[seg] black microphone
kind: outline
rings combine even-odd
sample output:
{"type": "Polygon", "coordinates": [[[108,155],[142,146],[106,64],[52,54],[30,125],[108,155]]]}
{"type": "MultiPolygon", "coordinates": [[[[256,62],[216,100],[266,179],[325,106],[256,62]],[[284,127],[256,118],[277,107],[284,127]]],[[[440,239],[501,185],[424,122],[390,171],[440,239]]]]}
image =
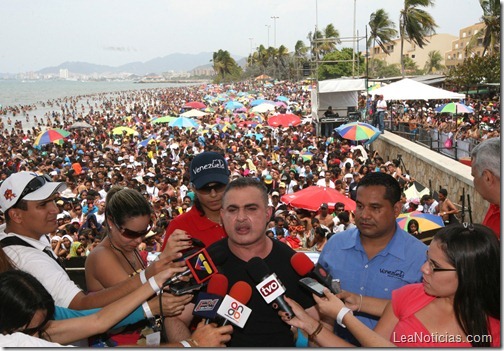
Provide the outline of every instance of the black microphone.
{"type": "Polygon", "coordinates": [[[210,246],[208,251],[204,248],[185,258],[185,261],[188,268],[183,272],[179,273],[165,281],[163,288],[178,281],[183,277],[193,274],[193,277],[198,284],[202,283],[209,279],[213,274],[217,273],[216,265],[222,265],[227,258],[225,250],[219,246],[210,246]]]}
{"type": "Polygon", "coordinates": [[[274,309],[279,309],[287,313],[292,318],[294,314],[290,306],[286,302],[283,297],[285,292],[285,288],[275,273],[271,274],[269,268],[262,258],[254,257],[247,262],[246,269],[247,272],[256,284],[256,287],[260,294],[266,302],[266,303],[271,304],[274,309]]]}

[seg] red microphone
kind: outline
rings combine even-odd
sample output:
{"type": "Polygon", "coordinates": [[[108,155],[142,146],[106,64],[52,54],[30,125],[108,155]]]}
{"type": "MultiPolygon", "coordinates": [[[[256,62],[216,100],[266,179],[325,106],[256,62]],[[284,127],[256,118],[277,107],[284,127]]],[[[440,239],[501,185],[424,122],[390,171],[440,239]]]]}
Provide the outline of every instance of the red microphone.
{"type": "Polygon", "coordinates": [[[334,290],[332,286],[332,276],[319,264],[315,265],[307,255],[301,252],[296,252],[291,258],[291,265],[298,275],[303,276],[303,277],[308,276],[313,278],[326,287],[334,294],[339,293],[334,290]]]}
{"type": "Polygon", "coordinates": [[[217,314],[225,319],[223,323],[219,324],[222,326],[226,325],[230,322],[239,327],[243,328],[252,310],[245,305],[250,301],[252,294],[252,289],[250,285],[243,281],[237,281],[231,288],[230,292],[224,299],[217,313],[217,314]]]}
{"type": "Polygon", "coordinates": [[[207,293],[217,295],[223,297],[226,295],[228,288],[228,281],[227,277],[222,274],[218,273],[212,276],[209,281],[207,288],[207,293]]]}
{"type": "Polygon", "coordinates": [[[252,290],[251,286],[247,283],[243,281],[237,281],[231,288],[229,294],[231,297],[235,299],[241,303],[245,305],[250,301],[252,294],[252,290]]]}

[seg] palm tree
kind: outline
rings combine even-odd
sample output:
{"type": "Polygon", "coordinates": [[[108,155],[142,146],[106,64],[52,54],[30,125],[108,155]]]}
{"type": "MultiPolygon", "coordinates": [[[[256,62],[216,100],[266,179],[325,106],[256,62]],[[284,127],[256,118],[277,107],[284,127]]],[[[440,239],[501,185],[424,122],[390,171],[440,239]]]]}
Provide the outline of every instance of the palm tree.
{"type": "Polygon", "coordinates": [[[401,73],[404,78],[404,40],[406,40],[417,45],[422,49],[428,42],[427,37],[435,34],[435,28],[438,27],[433,17],[427,12],[419,7],[426,7],[434,5],[434,0],[404,0],[404,7],[400,12],[400,23],[399,28],[401,40],[401,73]]]}
{"type": "Polygon", "coordinates": [[[329,24],[324,28],[322,33],[325,40],[321,45],[320,43],[320,51],[322,55],[328,54],[336,49],[336,45],[341,43],[339,31],[335,29],[333,24],[329,24]]]}
{"type": "Polygon", "coordinates": [[[307,37],[311,44],[311,53],[312,57],[314,57],[316,61],[319,61],[320,57],[320,48],[321,44],[317,40],[323,39],[323,35],[321,31],[317,30],[316,31],[312,33],[311,31],[309,32],[307,37]]]}
{"type": "Polygon", "coordinates": [[[424,67],[425,73],[432,73],[443,69],[445,67],[440,63],[444,60],[442,56],[438,50],[434,50],[436,51],[430,51],[428,54],[428,59],[426,62],[424,67]]]}
{"type": "Polygon", "coordinates": [[[499,0],[480,0],[480,5],[483,11],[483,15],[481,19],[484,22],[485,26],[472,37],[467,47],[467,51],[471,49],[477,44],[478,40],[482,38],[483,50],[482,56],[484,56],[488,50],[488,53],[499,52],[500,46],[500,14],[501,6],[499,0]]]}
{"type": "Polygon", "coordinates": [[[307,48],[305,44],[302,40],[298,40],[295,45],[294,52],[295,56],[300,58],[304,58],[309,49],[307,48]]]}
{"type": "MultiPolygon", "coordinates": [[[[386,13],[384,9],[380,9],[375,12],[371,14],[369,23],[370,31],[370,35],[367,42],[367,47],[375,47],[377,43],[383,51],[388,55],[390,54],[385,44],[393,40],[394,37],[397,36],[397,30],[393,27],[395,27],[395,22],[391,21],[387,12],[386,13]]],[[[372,59],[373,64],[370,71],[374,72],[374,49],[372,55],[373,61],[372,59]]]]}
{"type": "Polygon", "coordinates": [[[235,63],[234,59],[230,55],[229,51],[220,49],[218,52],[214,52],[212,59],[214,70],[218,76],[219,74],[223,79],[226,74],[230,74],[233,67],[234,67],[235,63]]]}

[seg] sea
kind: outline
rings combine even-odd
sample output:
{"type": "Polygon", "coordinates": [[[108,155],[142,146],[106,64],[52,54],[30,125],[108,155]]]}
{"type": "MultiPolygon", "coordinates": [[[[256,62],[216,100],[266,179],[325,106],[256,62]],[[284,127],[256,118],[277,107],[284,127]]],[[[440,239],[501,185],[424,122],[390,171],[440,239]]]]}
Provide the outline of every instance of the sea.
{"type": "MultiPolygon", "coordinates": [[[[44,120],[44,114],[53,110],[59,111],[57,106],[51,107],[47,106],[43,107],[42,103],[50,100],[74,96],[89,95],[101,93],[110,93],[122,91],[138,90],[162,88],[173,88],[193,85],[196,83],[138,83],[131,81],[81,81],[59,80],[0,80],[0,105],[4,107],[18,105],[35,105],[35,108],[28,113],[32,120],[34,115],[40,120],[44,120]]],[[[22,115],[18,115],[6,114],[0,118],[10,118],[13,123],[19,120],[23,122],[23,129],[30,128],[32,123],[26,123],[26,117],[22,115]]],[[[82,102],[92,99],[83,98],[82,102]]]]}

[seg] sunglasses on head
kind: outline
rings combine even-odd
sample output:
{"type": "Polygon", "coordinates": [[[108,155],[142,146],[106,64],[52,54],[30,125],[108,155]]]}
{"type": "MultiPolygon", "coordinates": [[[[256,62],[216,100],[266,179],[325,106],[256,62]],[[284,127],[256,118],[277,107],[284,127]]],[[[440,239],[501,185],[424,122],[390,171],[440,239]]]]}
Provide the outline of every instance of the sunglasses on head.
{"type": "Polygon", "coordinates": [[[198,192],[204,194],[210,194],[213,189],[217,194],[225,190],[226,184],[220,183],[216,183],[212,185],[208,185],[208,184],[199,189],[197,189],[198,192]]]}
{"type": "MultiPolygon", "coordinates": [[[[44,174],[45,175],[37,176],[28,182],[28,183],[20,194],[18,202],[22,199],[29,194],[34,192],[38,190],[44,186],[47,182],[52,182],[52,179],[48,175],[44,174]]],[[[17,201],[16,203],[13,207],[17,206],[17,201]]]]}
{"type": "Polygon", "coordinates": [[[136,239],[145,235],[152,229],[153,223],[151,219],[146,229],[142,231],[135,231],[119,226],[114,220],[114,223],[121,233],[124,236],[130,239],[136,239]]]}

